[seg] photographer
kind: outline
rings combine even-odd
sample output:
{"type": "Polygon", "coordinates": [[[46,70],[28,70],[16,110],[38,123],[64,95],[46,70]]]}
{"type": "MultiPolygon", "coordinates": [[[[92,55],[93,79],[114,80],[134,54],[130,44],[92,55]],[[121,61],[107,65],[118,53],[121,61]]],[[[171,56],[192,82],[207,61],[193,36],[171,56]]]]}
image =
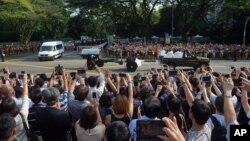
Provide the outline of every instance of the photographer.
{"type": "Polygon", "coordinates": [[[97,72],[99,75],[98,77],[94,76],[91,76],[87,78],[87,81],[89,85],[89,93],[87,97],[87,100],[92,101],[93,95],[94,91],[95,92],[98,99],[100,98],[104,91],[105,85],[105,80],[104,75],[99,67],[95,66],[95,68],[97,72]],[[98,87],[97,88],[98,81],[99,83],[98,87]]]}
{"type": "Polygon", "coordinates": [[[95,62],[96,56],[94,55],[88,55],[87,60],[87,66],[89,70],[94,70],[95,68],[95,62]]]}
{"type": "Polygon", "coordinates": [[[161,105],[159,99],[154,96],[149,96],[144,100],[143,104],[143,108],[144,114],[140,119],[135,119],[130,122],[129,127],[130,132],[132,140],[133,138],[134,140],[135,141],[136,141],[138,134],[137,136],[136,130],[137,126],[135,125],[137,125],[137,121],[140,120],[160,120],[157,117],[158,113],[159,114],[161,107],[161,105]]]}
{"type": "Polygon", "coordinates": [[[68,101],[73,100],[75,98],[73,94],[69,91],[68,80],[64,69],[62,65],[61,67],[60,64],[59,65],[55,67],[55,69],[52,73],[49,86],[52,87],[56,88],[60,93],[59,102],[60,100],[60,109],[64,111],[67,111],[68,109],[68,101]]]}

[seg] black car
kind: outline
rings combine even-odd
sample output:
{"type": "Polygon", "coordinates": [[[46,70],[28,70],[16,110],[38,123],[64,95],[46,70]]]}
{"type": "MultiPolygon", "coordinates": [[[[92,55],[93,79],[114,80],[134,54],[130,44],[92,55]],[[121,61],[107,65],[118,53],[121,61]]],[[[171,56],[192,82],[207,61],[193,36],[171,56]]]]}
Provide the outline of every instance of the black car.
{"type": "Polygon", "coordinates": [[[199,67],[204,67],[209,66],[209,62],[210,62],[209,58],[203,57],[199,57],[192,54],[186,50],[187,51],[182,52],[182,57],[172,57],[160,56],[161,63],[166,64],[171,68],[169,69],[175,69],[175,68],[180,66],[183,67],[193,67],[195,69],[199,67]]]}

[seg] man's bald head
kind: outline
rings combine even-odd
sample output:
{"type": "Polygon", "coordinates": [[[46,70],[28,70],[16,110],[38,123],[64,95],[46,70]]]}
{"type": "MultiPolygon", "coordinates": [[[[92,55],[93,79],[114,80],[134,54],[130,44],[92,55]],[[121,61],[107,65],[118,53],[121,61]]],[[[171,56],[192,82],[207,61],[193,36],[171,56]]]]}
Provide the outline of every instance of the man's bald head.
{"type": "Polygon", "coordinates": [[[7,96],[14,97],[15,96],[15,92],[13,87],[11,85],[7,85],[5,84],[1,86],[0,89],[0,96],[7,96]]]}

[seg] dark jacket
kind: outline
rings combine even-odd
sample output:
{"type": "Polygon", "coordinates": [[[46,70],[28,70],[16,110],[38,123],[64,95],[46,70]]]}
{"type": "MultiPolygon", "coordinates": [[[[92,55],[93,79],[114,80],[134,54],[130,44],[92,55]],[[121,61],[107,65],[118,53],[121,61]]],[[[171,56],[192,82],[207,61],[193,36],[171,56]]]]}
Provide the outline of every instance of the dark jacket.
{"type": "Polygon", "coordinates": [[[70,131],[73,126],[73,122],[71,117],[69,113],[64,111],[62,111],[53,107],[46,107],[46,108],[38,110],[36,114],[37,124],[38,128],[41,132],[41,133],[43,140],[44,141],[69,141],[70,139],[70,131]]]}

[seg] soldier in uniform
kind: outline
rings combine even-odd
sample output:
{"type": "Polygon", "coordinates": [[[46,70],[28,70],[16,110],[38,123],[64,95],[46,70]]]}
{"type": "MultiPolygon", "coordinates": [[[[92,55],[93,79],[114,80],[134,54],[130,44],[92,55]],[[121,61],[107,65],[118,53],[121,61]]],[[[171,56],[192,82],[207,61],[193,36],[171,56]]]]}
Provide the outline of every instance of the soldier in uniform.
{"type": "Polygon", "coordinates": [[[0,56],[1,55],[2,62],[6,61],[5,60],[5,54],[3,49],[2,48],[1,52],[0,56]]]}

